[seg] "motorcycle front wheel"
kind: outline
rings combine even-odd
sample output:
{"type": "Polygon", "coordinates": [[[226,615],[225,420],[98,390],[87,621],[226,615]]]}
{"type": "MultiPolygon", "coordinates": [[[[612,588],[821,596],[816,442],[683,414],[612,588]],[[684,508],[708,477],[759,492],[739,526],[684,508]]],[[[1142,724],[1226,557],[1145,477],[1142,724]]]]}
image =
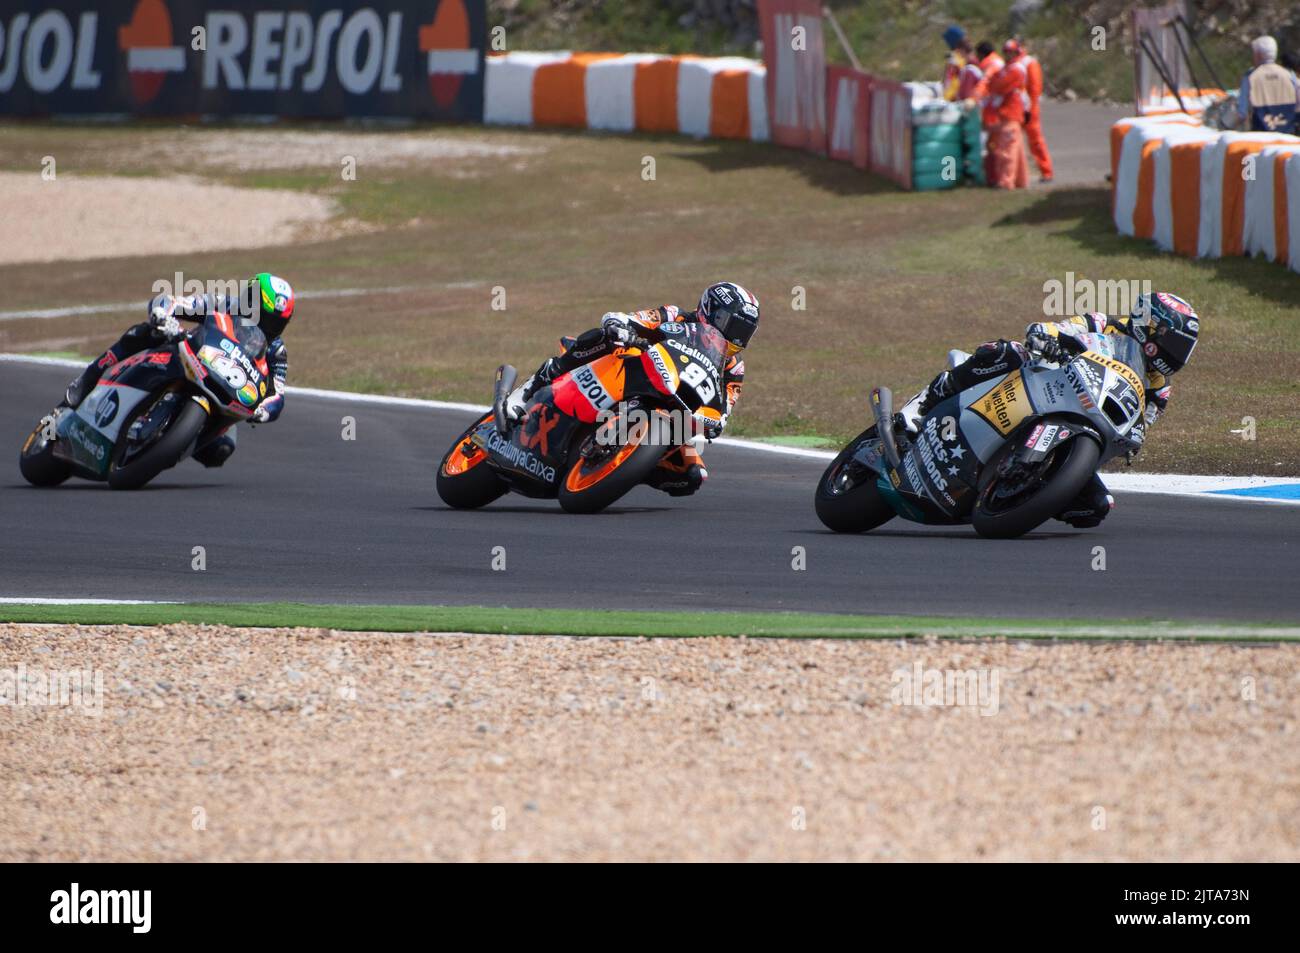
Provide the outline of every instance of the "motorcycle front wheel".
{"type": "Polygon", "coordinates": [[[860,533],[879,527],[897,515],[880,493],[876,483],[878,474],[854,462],[852,458],[862,441],[876,437],[876,427],[873,426],[847,445],[825,470],[818,483],[815,496],[815,509],[820,520],[828,528],[837,533],[860,533]]]}
{"type": "Polygon", "coordinates": [[[20,473],[30,484],[40,487],[51,487],[63,483],[71,474],[71,467],[66,462],[55,457],[53,453],[54,441],[46,438],[47,419],[42,419],[26,440],[20,452],[20,473]]]}
{"type": "Polygon", "coordinates": [[[634,427],[623,444],[605,447],[600,446],[594,431],[580,443],[575,461],[566,474],[558,492],[559,503],[566,512],[588,514],[600,512],[646,480],[665,452],[664,444],[648,436],[653,427],[634,427]]]}
{"type": "Polygon", "coordinates": [[[982,537],[1007,539],[1022,536],[1064,510],[1096,472],[1101,450],[1093,439],[1082,435],[1074,437],[1058,447],[1030,473],[1001,474],[1003,460],[1018,448],[1018,441],[1009,441],[986,466],[981,477],[976,505],[972,514],[972,526],[982,537]]]}
{"type": "Polygon", "coordinates": [[[123,425],[126,431],[115,450],[107,475],[108,485],[114,489],[138,489],[181,460],[207,422],[209,413],[183,393],[170,390],[152,401],[143,402],[146,409],[123,425]],[[160,404],[166,401],[175,401],[179,404],[166,419],[159,420],[147,434],[134,439],[130,432],[139,419],[148,418],[160,411],[160,404]]]}
{"type": "Polygon", "coordinates": [[[481,426],[493,419],[489,413],[469,428],[461,435],[442,459],[436,477],[437,492],[445,504],[456,509],[476,509],[495,501],[507,492],[508,487],[486,463],[488,456],[486,451],[470,442],[469,437],[481,426]]]}

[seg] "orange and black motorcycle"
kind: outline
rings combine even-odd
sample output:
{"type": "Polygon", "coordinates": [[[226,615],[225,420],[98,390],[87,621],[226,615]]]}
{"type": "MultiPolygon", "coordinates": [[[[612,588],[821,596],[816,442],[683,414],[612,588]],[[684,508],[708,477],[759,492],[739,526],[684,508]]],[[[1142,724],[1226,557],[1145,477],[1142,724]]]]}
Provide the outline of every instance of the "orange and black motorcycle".
{"type": "Polygon", "coordinates": [[[478,508],[512,491],[534,498],[556,498],[568,513],[594,513],[604,509],[646,480],[659,461],[721,425],[725,400],[722,379],[726,341],[714,327],[700,323],[670,323],[653,330],[654,341],[642,338],[562,375],[533,395],[521,420],[511,421],[504,408],[518,376],[514,367],[504,364],[497,372],[493,410],[466,429],[442,459],[437,476],[437,491],[444,502],[455,508],[478,508]]]}

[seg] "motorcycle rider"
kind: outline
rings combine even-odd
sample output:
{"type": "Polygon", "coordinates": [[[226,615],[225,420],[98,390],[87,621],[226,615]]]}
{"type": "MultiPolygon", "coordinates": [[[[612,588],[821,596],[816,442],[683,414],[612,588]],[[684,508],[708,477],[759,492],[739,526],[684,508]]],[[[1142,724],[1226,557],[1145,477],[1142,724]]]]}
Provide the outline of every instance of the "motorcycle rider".
{"type": "MultiPolygon", "coordinates": [[[[148,320],[132,326],[100,357],[85,368],[71,383],[60,406],[77,408],[95,387],[106,369],[135,354],[177,340],[186,334],[178,319],[200,319],[216,311],[238,317],[244,325],[257,325],[267,340],[266,358],[274,393],[259,404],[249,422],[262,423],[274,421],[282,413],[288,362],[282,335],[294,312],[294,292],[286,281],[269,273],[260,273],[239,284],[241,291],[235,297],[204,294],[180,297],[164,294],[157,295],[147,303],[148,320]]],[[[235,426],[229,425],[213,433],[203,435],[192,457],[206,467],[220,467],[236,449],[235,426]]]]}
{"type": "MultiPolygon", "coordinates": [[[[904,405],[895,422],[914,434],[926,414],[941,401],[994,376],[1016,370],[1036,354],[1056,363],[1067,361],[1088,347],[1078,336],[1089,333],[1128,335],[1142,345],[1147,367],[1145,416],[1130,430],[1129,438],[1139,444],[1145,441],[1146,431],[1166,409],[1170,393],[1169,378],[1187,365],[1199,334],[1199,317],[1188,302],[1170,293],[1141,294],[1129,316],[1109,316],[1093,311],[1058,322],[1036,322],[1028,325],[1025,343],[1001,340],[981,344],[965,362],[938,375],[927,387],[904,405]]],[[[1056,518],[1078,528],[1095,527],[1106,517],[1115,503],[1099,476],[1095,475],[1073,502],[1056,518]]]]}
{"type": "MultiPolygon", "coordinates": [[[[727,341],[723,379],[726,405],[723,417],[717,426],[708,428],[704,435],[710,441],[719,436],[740,396],[745,370],[741,354],[757,329],[759,318],[759,302],[755,296],[734,282],[723,281],[712,284],[705,289],[694,311],[670,305],[632,312],[606,312],[599,326],[585,332],[572,341],[560,355],[547,359],[534,374],[512,392],[506,403],[508,415],[517,422],[526,416],[528,403],[534,393],[564,374],[630,343],[639,337],[652,337],[661,324],[698,321],[712,324],[727,341]]],[[[708,477],[699,452],[691,444],[683,444],[666,454],[647,480],[648,484],[673,496],[694,494],[708,477]]]]}

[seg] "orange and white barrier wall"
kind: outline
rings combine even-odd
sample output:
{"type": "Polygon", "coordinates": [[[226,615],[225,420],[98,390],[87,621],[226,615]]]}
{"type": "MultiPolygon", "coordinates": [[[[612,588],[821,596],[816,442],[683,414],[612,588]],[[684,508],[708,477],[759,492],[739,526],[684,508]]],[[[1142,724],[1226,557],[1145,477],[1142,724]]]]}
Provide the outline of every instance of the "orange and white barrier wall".
{"type": "Polygon", "coordinates": [[[1300,137],[1262,133],[1235,133],[1208,129],[1182,113],[1121,120],[1111,128],[1113,218],[1119,233],[1153,240],[1161,249],[1192,257],[1263,256],[1300,272],[1300,137]]]}
{"type": "Polygon", "coordinates": [[[738,57],[702,57],[637,54],[556,52],[513,52],[487,58],[484,122],[498,124],[580,128],[628,132],[669,132],[701,137],[767,141],[769,134],[765,87],[766,72],[762,62],[738,57]]]}

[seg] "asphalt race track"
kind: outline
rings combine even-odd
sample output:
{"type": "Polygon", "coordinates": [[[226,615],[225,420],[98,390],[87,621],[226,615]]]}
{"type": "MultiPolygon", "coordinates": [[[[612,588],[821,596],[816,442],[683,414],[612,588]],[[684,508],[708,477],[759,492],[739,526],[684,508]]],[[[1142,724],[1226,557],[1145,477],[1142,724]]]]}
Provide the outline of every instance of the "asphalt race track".
{"type": "Polygon", "coordinates": [[[1300,507],[1129,494],[1101,529],[1078,532],[1055,522],[1019,541],[982,541],[967,527],[927,529],[898,520],[869,535],[845,538],[823,530],[812,508],[812,492],[823,461],[720,446],[706,451],[711,477],[701,494],[678,501],[643,486],[598,517],[567,516],[556,503],[509,496],[478,512],[449,511],[434,490],[434,466],[470,418],[468,413],[291,395],[277,424],[239,431],[239,450],[222,470],[205,470],[189,460],[131,494],[74,479],[50,491],[27,487],[16,466],[21,442],[73,374],[67,368],[0,362],[0,508],[0,596],[177,600],[445,604],[535,607],[775,610],[1030,617],[1111,617],[1293,622],[1300,618],[1300,507]],[[195,545],[206,547],[206,572],[190,568],[195,545]],[[356,418],[356,441],[340,438],[345,414],[356,418]],[[1092,571],[1093,547],[1105,546],[1106,571],[1092,571]],[[505,547],[506,571],[491,570],[493,548],[505,547]],[[807,570],[792,569],[793,548],[805,547],[807,570]]]}

